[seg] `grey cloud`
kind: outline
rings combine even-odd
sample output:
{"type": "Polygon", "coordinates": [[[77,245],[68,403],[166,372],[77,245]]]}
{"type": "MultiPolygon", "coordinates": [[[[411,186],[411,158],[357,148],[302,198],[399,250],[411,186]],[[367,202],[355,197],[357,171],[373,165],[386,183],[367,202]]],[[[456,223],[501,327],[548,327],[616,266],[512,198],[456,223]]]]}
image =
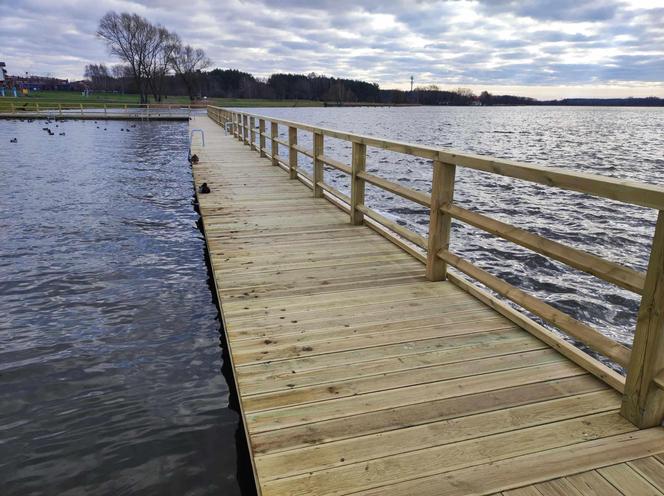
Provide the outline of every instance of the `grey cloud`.
{"type": "Polygon", "coordinates": [[[238,68],[263,77],[271,72],[319,72],[342,77],[359,77],[380,81],[384,87],[406,82],[411,73],[424,75],[433,82],[455,84],[582,84],[602,82],[661,82],[664,78],[664,9],[628,9],[616,0],[500,0],[432,1],[282,0],[227,0],[223,4],[206,0],[111,0],[83,1],[24,0],[13,5],[3,20],[0,41],[10,72],[26,71],[80,77],[87,62],[115,63],[95,35],[98,19],[108,10],[135,11],[176,31],[187,41],[205,49],[219,66],[238,68]],[[461,12],[470,9],[475,15],[458,17],[461,12]],[[581,22],[593,24],[590,30],[578,27],[581,22]],[[390,19],[395,22],[382,24],[375,19],[390,19]],[[585,58],[596,62],[571,63],[585,58]],[[567,29],[557,30],[561,22],[567,29]]]}

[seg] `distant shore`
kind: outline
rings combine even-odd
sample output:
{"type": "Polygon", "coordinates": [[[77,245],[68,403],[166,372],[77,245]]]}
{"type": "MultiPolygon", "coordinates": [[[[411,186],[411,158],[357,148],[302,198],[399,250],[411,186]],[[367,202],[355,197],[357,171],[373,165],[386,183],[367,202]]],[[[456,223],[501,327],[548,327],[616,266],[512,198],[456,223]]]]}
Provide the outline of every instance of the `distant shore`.
{"type": "MultiPolygon", "coordinates": [[[[214,97],[191,101],[185,96],[167,96],[160,102],[152,102],[153,105],[211,105],[227,107],[401,107],[424,106],[604,106],[627,107],[664,107],[664,98],[649,97],[645,98],[619,98],[603,99],[581,98],[541,101],[540,100],[495,102],[487,105],[481,103],[448,105],[450,104],[412,103],[354,102],[338,102],[298,99],[221,98],[214,97]]],[[[121,94],[97,92],[84,97],[80,92],[66,91],[40,91],[24,96],[15,97],[11,96],[0,97],[0,112],[10,112],[11,108],[33,110],[37,104],[43,106],[72,105],[84,104],[85,106],[104,105],[111,107],[138,103],[138,95],[129,93],[121,94]]]]}

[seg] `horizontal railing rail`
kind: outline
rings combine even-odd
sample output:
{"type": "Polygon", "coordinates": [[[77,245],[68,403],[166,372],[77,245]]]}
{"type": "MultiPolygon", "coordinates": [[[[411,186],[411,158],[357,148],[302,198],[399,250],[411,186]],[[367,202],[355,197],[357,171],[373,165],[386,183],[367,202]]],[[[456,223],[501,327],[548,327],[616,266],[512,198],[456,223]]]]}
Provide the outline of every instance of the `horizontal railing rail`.
{"type": "Polygon", "coordinates": [[[220,124],[231,123],[234,136],[271,159],[273,164],[289,172],[291,179],[299,179],[314,191],[314,196],[328,199],[349,214],[352,225],[366,224],[425,264],[427,279],[434,281],[448,279],[481,299],[623,393],[623,415],[639,427],[658,425],[664,417],[664,277],[664,187],[601,176],[394,141],[318,127],[293,121],[210,106],[207,115],[220,124]],[[655,209],[659,211],[648,268],[644,273],[461,207],[453,202],[457,166],[655,209]],[[642,296],[632,350],[595,329],[454,254],[450,249],[451,222],[452,218],[604,280],[642,296]],[[367,147],[372,147],[432,160],[432,191],[428,194],[366,172],[367,147]],[[428,236],[423,236],[388,218],[365,205],[364,197],[367,183],[430,209],[428,236]],[[624,368],[627,376],[621,376],[590,356],[581,352],[525,315],[503,304],[500,300],[449,271],[448,266],[452,267],[624,368]],[[350,166],[324,154],[324,137],[334,138],[352,144],[352,154],[350,166]],[[346,195],[324,181],[325,166],[349,174],[351,195],[346,195]],[[309,150],[298,144],[298,132],[311,132],[313,147],[309,150]],[[312,159],[313,174],[308,174],[298,166],[298,154],[312,159]],[[288,128],[288,142],[279,139],[279,126],[288,128]],[[279,154],[280,145],[288,150],[288,158],[279,154]],[[256,148],[256,136],[260,136],[261,144],[256,148]],[[270,123],[270,134],[264,132],[270,123]],[[267,139],[272,146],[266,148],[267,139]]]}

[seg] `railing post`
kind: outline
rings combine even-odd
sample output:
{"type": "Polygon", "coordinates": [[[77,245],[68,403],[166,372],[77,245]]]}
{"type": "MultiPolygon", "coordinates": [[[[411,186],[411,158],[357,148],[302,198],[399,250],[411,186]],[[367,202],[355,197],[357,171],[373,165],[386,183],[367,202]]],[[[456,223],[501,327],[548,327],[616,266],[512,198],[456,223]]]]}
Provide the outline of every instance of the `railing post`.
{"type": "Polygon", "coordinates": [[[664,211],[660,210],[653,239],[647,273],[636,325],[635,334],[626,379],[621,412],[624,417],[639,428],[647,428],[660,425],[664,417],[664,354],[664,211]]]}
{"type": "Polygon", "coordinates": [[[249,133],[248,116],[244,114],[243,115],[243,141],[245,145],[249,145],[249,133]]]}
{"type": "Polygon", "coordinates": [[[237,139],[239,133],[238,118],[238,114],[233,112],[231,116],[232,120],[232,124],[233,136],[237,139]]]}
{"type": "Polygon", "coordinates": [[[80,107],[80,112],[82,116],[84,114],[83,105],[81,102],[80,107]]]}
{"type": "Polygon", "coordinates": [[[36,110],[38,114],[40,111],[39,103],[37,101],[36,104],[36,110]]]}
{"type": "Polygon", "coordinates": [[[366,145],[361,143],[352,142],[352,164],[351,195],[350,216],[352,225],[362,225],[364,218],[364,214],[356,208],[364,204],[365,190],[365,180],[357,176],[358,174],[365,171],[366,163],[366,145]]]}
{"type": "Polygon", "coordinates": [[[16,109],[14,104],[12,103],[10,103],[11,108],[12,112],[12,114],[15,114],[16,113],[16,109]]]}
{"type": "Polygon", "coordinates": [[[293,127],[289,127],[289,175],[290,179],[297,179],[298,156],[297,152],[294,148],[298,141],[297,128],[293,127]]]}
{"type": "Polygon", "coordinates": [[[277,167],[278,163],[277,161],[278,151],[278,144],[276,140],[278,136],[278,123],[274,122],[271,122],[271,151],[272,165],[277,167]]]}
{"type": "Polygon", "coordinates": [[[453,199],[456,166],[434,160],[433,165],[432,187],[431,200],[426,272],[427,279],[431,281],[446,280],[447,264],[437,256],[439,250],[448,248],[450,243],[451,223],[451,216],[440,211],[442,206],[452,203],[453,199]]]}
{"type": "Polygon", "coordinates": [[[265,148],[266,141],[265,138],[265,120],[263,119],[259,119],[259,147],[260,157],[266,157],[265,148]]]}
{"type": "Polygon", "coordinates": [[[62,115],[63,113],[62,110],[62,104],[59,103],[58,105],[59,115],[63,116],[62,115]]]}
{"type": "Polygon", "coordinates": [[[107,106],[108,105],[104,104],[104,114],[107,115],[107,106]]]}
{"type": "Polygon", "coordinates": [[[250,149],[252,150],[256,150],[256,146],[255,144],[256,140],[255,123],[255,119],[253,116],[249,118],[250,124],[249,123],[250,139],[250,149]]]}
{"type": "Polygon", "coordinates": [[[324,198],[323,188],[318,184],[324,182],[324,169],[323,162],[317,157],[324,154],[324,135],[318,132],[314,132],[313,137],[313,195],[317,198],[324,198]]]}

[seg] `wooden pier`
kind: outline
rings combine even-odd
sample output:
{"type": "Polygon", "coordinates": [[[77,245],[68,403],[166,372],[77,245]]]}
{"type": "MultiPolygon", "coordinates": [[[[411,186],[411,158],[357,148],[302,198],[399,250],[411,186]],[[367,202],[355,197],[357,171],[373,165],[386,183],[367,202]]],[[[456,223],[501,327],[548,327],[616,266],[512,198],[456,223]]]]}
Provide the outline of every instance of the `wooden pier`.
{"type": "Polygon", "coordinates": [[[192,108],[206,108],[199,105],[143,104],[109,104],[97,103],[63,104],[41,103],[37,100],[25,102],[20,100],[4,99],[0,104],[0,119],[8,120],[21,119],[81,120],[139,120],[146,121],[150,120],[163,121],[184,121],[189,120],[192,108]]]}
{"type": "Polygon", "coordinates": [[[664,210],[664,189],[611,179],[458,154],[210,107],[207,116],[194,116],[191,126],[205,131],[205,147],[196,137],[191,149],[201,160],[193,168],[196,187],[206,181],[213,192],[198,197],[258,491],[261,495],[503,495],[507,496],[586,495],[664,495],[664,404],[662,400],[662,318],[664,258],[664,222],[660,216],[647,275],[462,209],[453,203],[454,167],[465,166],[664,210]],[[643,295],[633,351],[452,254],[449,223],[452,216],[643,295]],[[415,191],[365,172],[367,145],[432,159],[433,193],[415,191]],[[421,236],[365,207],[363,198],[366,181],[432,209],[429,236],[421,236]],[[463,272],[627,368],[627,379],[459,275],[463,272]],[[344,164],[324,154],[324,135],[352,142],[352,164],[344,164]],[[343,171],[350,175],[352,195],[344,195],[323,181],[324,166],[343,171]],[[313,159],[313,176],[298,168],[298,153],[313,159]],[[313,133],[313,150],[297,144],[298,133],[313,133]],[[278,134],[287,130],[287,141],[278,134]]]}

